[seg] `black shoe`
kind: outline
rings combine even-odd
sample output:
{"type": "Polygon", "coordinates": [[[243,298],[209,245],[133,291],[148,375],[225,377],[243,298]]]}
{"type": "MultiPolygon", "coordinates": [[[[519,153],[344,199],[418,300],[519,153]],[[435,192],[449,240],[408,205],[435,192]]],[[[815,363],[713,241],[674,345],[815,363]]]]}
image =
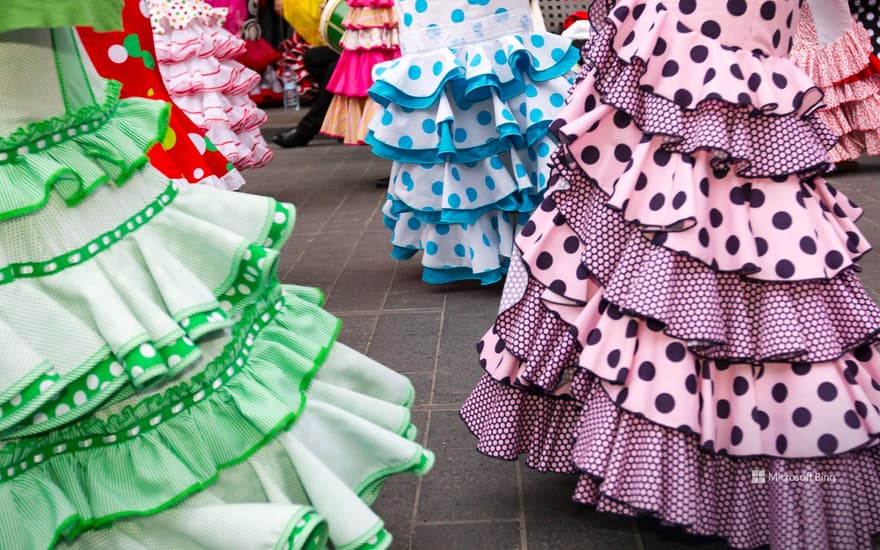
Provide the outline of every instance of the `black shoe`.
{"type": "Polygon", "coordinates": [[[297,128],[293,128],[293,129],[277,134],[272,138],[272,141],[283,148],[293,148],[306,146],[311,140],[312,136],[307,136],[297,128]]]}

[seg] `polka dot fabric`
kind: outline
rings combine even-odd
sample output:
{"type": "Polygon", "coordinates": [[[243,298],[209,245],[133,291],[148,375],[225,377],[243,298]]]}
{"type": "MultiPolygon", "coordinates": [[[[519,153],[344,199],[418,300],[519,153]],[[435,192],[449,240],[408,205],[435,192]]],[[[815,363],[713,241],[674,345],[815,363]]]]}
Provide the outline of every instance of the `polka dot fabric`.
{"type": "Polygon", "coordinates": [[[550,191],[515,240],[523,263],[505,306],[477,348],[485,375],[462,409],[462,417],[479,439],[480,451],[509,460],[527,452],[527,464],[538,469],[579,474],[574,499],[624,516],[648,514],[697,534],[723,536],[733,547],[826,548],[870,548],[870,534],[880,528],[875,516],[877,488],[875,438],[880,426],[880,363],[872,347],[877,341],[880,311],[858,280],[856,261],[871,248],[854,224],[861,211],[821,177],[834,139],[813,113],[822,95],[787,58],[800,1],[734,0],[720,2],[611,0],[593,2],[590,15],[597,32],[585,54],[587,64],[558,120],[550,126],[562,143],[551,157],[550,191]],[[821,477],[809,484],[784,482],[766,474],[821,477]]]}
{"type": "Polygon", "coordinates": [[[865,26],[868,32],[871,37],[874,53],[880,55],[880,0],[849,0],[850,7],[853,14],[861,24],[865,26]]]}
{"type": "Polygon", "coordinates": [[[619,409],[595,383],[580,383],[578,401],[529,393],[502,384],[486,374],[466,402],[460,415],[479,440],[480,452],[510,461],[525,453],[527,465],[537,470],[578,475],[573,500],[598,507],[599,511],[630,516],[653,515],[692,534],[721,536],[732,548],[751,548],[767,545],[777,548],[824,548],[871,549],[870,533],[880,530],[876,509],[880,504],[874,484],[880,460],[874,447],[835,457],[814,459],[736,458],[699,450],[695,435],[664,428],[619,409]]]}
{"type": "Polygon", "coordinates": [[[404,58],[375,66],[370,96],[383,108],[372,120],[366,141],[377,155],[394,161],[384,213],[386,225],[392,230],[393,258],[408,259],[421,250],[425,282],[442,283],[471,278],[489,284],[498,281],[506,270],[516,229],[540,201],[549,181],[549,160],[555,146],[548,127],[563,104],[570,84],[568,75],[578,56],[568,40],[549,34],[533,33],[527,2],[503,3],[492,0],[472,4],[463,0],[444,2],[400,0],[397,5],[401,18],[400,31],[404,58]]]}

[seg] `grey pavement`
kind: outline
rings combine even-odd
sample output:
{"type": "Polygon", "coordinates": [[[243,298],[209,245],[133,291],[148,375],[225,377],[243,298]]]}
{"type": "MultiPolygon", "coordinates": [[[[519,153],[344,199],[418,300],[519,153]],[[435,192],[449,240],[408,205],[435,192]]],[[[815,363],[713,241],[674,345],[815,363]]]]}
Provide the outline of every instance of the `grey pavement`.
{"type": "MultiPolygon", "coordinates": [[[[394,535],[393,550],[469,549],[721,550],[727,547],[719,541],[691,537],[648,520],[635,520],[609,515],[572,503],[573,477],[536,473],[520,462],[504,462],[486,457],[475,451],[475,440],[458,418],[458,409],[481,375],[474,346],[494,320],[501,292],[500,285],[485,287],[469,283],[433,286],[421,282],[419,260],[398,263],[390,258],[389,232],[383,227],[381,209],[386,189],[376,184],[390,173],[390,163],[372,156],[367,147],[346,147],[326,138],[316,138],[308,147],[278,151],[275,160],[263,169],[245,172],[248,185],[242,191],[267,195],[296,204],[299,219],[278,268],[284,282],[321,287],[327,295],[326,308],[343,319],[342,341],[411,378],[418,393],[413,415],[422,443],[437,453],[436,467],[425,477],[398,476],[388,482],[374,508],[394,535]]],[[[880,161],[865,161],[858,172],[832,177],[835,184],[866,211],[859,225],[870,241],[880,244],[880,161]]],[[[880,254],[871,253],[863,261],[862,281],[880,297],[880,254]]],[[[296,122],[299,113],[272,112],[263,133],[268,136],[296,122]]]]}

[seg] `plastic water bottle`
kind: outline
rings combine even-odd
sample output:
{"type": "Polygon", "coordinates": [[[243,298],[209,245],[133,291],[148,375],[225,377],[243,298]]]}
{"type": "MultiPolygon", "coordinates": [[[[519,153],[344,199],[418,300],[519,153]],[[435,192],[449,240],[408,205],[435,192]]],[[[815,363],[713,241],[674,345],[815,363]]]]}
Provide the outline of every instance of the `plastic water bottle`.
{"type": "Polygon", "coordinates": [[[296,74],[290,68],[286,68],[282,74],[283,88],[283,105],[285,110],[291,110],[300,111],[300,98],[299,87],[296,80],[296,74]]]}

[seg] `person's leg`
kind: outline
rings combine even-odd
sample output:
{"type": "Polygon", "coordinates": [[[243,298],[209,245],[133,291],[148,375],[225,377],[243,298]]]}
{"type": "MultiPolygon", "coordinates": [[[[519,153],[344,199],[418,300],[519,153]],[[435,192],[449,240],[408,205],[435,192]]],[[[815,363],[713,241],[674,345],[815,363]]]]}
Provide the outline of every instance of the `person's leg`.
{"type": "Polygon", "coordinates": [[[309,110],[300,122],[297,127],[277,135],[272,140],[282,147],[292,147],[305,146],[319,131],[334,95],[327,89],[327,85],[332,75],[339,57],[337,53],[328,47],[323,46],[310,49],[305,53],[303,61],[305,66],[319,87],[319,91],[312,103],[309,110]]]}

